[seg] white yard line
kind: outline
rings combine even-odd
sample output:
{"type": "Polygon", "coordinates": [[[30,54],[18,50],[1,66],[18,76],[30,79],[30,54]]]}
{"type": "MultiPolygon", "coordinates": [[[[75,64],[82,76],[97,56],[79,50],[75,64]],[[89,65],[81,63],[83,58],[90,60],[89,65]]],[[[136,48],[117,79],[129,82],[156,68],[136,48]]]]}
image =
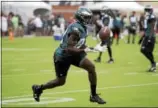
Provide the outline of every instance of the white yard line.
{"type": "Polygon", "coordinates": [[[154,74],[151,76],[158,76],[158,74],[154,74]]]}
{"type": "Polygon", "coordinates": [[[131,72],[129,73],[124,73],[124,75],[136,75],[140,73],[135,72],[131,72]]]}
{"type": "Polygon", "coordinates": [[[16,69],[11,69],[11,71],[17,71],[15,72],[20,71],[24,71],[26,69],[18,68],[14,68],[16,69]]]}
{"type": "MultiPolygon", "coordinates": [[[[147,86],[158,85],[158,82],[154,82],[156,83],[153,83],[139,84],[127,85],[123,86],[116,86],[106,87],[98,88],[98,90],[112,89],[121,88],[125,88],[136,87],[147,86]]],[[[56,94],[63,94],[74,93],[87,92],[90,90],[88,89],[85,89],[81,90],[76,90],[64,91],[58,92],[44,93],[45,95],[56,94]]],[[[32,94],[30,95],[26,95],[18,96],[6,97],[1,100],[8,99],[17,98],[28,97],[32,96],[32,94]]]]}
{"type": "Polygon", "coordinates": [[[40,102],[34,102],[34,100],[31,96],[31,98],[25,98],[11,99],[4,100],[3,99],[2,104],[6,105],[4,104],[9,104],[24,105],[39,104],[45,104],[52,103],[56,103],[67,102],[74,101],[76,100],[72,98],[62,97],[58,98],[60,97],[47,97],[41,98],[42,102],[38,103],[40,102]]]}
{"type": "MultiPolygon", "coordinates": [[[[52,70],[48,70],[50,69],[46,70],[48,69],[44,70],[41,70],[39,71],[43,73],[36,73],[22,74],[8,75],[2,75],[2,78],[10,78],[17,77],[25,76],[29,75],[27,76],[34,75],[39,75],[48,74],[52,74],[56,73],[52,70]]],[[[88,73],[86,71],[82,70],[71,70],[72,72],[70,73],[76,73],[78,74],[83,73],[81,74],[86,73],[88,73]]],[[[114,73],[107,70],[102,70],[96,73],[99,74],[109,74],[114,73]]],[[[137,75],[142,73],[134,72],[129,72],[127,73],[121,73],[119,74],[128,75],[137,75]]],[[[18,72],[19,71],[25,71],[22,69],[17,69],[18,72]]],[[[11,71],[16,71],[16,69],[14,70],[11,71]]]]}
{"type": "Polygon", "coordinates": [[[71,98],[60,98],[62,99],[50,100],[49,101],[47,100],[48,101],[37,102],[25,103],[27,102],[23,103],[25,102],[21,103],[18,103],[18,105],[26,105],[39,104],[46,104],[51,103],[51,104],[55,103],[59,103],[66,102],[75,101],[75,99],[71,98]]]}

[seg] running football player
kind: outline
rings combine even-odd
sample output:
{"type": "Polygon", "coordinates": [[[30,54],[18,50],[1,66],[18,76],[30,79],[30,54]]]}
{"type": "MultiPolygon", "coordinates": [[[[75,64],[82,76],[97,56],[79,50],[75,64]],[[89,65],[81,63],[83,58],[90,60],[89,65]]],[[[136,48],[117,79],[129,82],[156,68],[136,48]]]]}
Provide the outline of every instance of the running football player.
{"type": "Polygon", "coordinates": [[[44,84],[38,85],[34,85],[32,86],[33,94],[34,99],[38,102],[40,101],[40,96],[44,90],[51,89],[57,87],[62,86],[66,83],[66,79],[68,71],[71,65],[84,69],[88,72],[88,75],[90,83],[90,92],[91,90],[90,97],[90,102],[95,102],[99,104],[105,104],[106,102],[101,98],[99,96],[96,91],[97,83],[97,77],[95,67],[93,63],[87,58],[86,57],[86,53],[91,50],[90,48],[86,47],[85,42],[86,44],[87,30],[86,25],[88,24],[91,19],[92,15],[92,13],[89,9],[85,8],[79,8],[75,13],[76,22],[73,23],[69,25],[63,36],[63,39],[60,45],[56,50],[54,54],[54,63],[56,75],[56,78],[44,84]]]}

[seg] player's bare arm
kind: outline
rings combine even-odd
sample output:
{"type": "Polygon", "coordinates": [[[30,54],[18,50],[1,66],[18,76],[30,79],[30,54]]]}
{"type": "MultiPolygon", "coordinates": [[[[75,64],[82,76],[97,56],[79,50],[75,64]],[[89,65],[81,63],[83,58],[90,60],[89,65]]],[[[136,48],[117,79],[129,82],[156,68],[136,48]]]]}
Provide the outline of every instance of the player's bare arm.
{"type": "Polygon", "coordinates": [[[85,51],[83,50],[85,49],[81,48],[76,47],[76,46],[80,39],[79,36],[79,34],[75,33],[70,33],[68,40],[68,47],[64,50],[67,52],[73,54],[77,54],[85,51]]]}
{"type": "Polygon", "coordinates": [[[152,19],[151,20],[151,24],[150,22],[151,28],[151,35],[154,35],[155,31],[155,27],[156,19],[154,18],[152,19]]]}
{"type": "Polygon", "coordinates": [[[98,21],[100,20],[96,20],[95,23],[99,28],[102,28],[102,24],[98,21]]]}

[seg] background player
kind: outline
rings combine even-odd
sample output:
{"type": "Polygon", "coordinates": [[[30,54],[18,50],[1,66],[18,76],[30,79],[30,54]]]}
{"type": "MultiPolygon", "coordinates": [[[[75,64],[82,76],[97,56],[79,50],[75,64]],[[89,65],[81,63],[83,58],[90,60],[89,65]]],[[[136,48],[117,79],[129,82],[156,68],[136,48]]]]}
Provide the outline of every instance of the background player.
{"type": "Polygon", "coordinates": [[[155,34],[155,32],[156,19],[155,15],[153,13],[153,8],[149,5],[147,5],[144,10],[145,12],[144,28],[144,34],[143,39],[141,39],[140,41],[141,44],[141,40],[142,40],[141,48],[141,51],[145,57],[149,60],[151,64],[151,68],[147,71],[152,72],[156,71],[156,63],[154,59],[153,52],[155,44],[156,37],[155,34]]]}
{"type": "Polygon", "coordinates": [[[134,11],[133,10],[132,15],[129,16],[129,20],[130,24],[128,30],[128,42],[126,43],[130,44],[130,40],[131,34],[133,38],[132,41],[133,45],[135,42],[136,32],[137,28],[137,24],[138,20],[137,22],[136,12],[134,11]]]}
{"type": "MultiPolygon", "coordinates": [[[[102,14],[101,23],[97,20],[95,24],[96,24],[97,30],[97,36],[99,32],[102,27],[107,26],[110,28],[112,28],[112,24],[113,26],[112,21],[114,17],[115,19],[115,16],[111,10],[106,8],[107,7],[103,7],[102,13],[100,14],[102,14]]],[[[112,58],[112,53],[111,44],[112,38],[111,38],[113,35],[111,31],[110,36],[110,37],[107,41],[101,42],[101,46],[105,45],[106,43],[109,57],[108,63],[113,63],[114,61],[113,56],[112,58]]],[[[102,52],[99,52],[99,55],[95,61],[96,62],[101,62],[101,60],[102,52]]]]}
{"type": "Polygon", "coordinates": [[[40,95],[42,94],[43,90],[49,89],[64,85],[66,81],[67,73],[71,65],[78,66],[76,67],[82,68],[88,71],[88,75],[90,83],[90,87],[91,91],[90,100],[92,102],[96,102],[99,104],[105,104],[106,102],[102,99],[100,98],[96,92],[97,82],[97,77],[94,64],[88,59],[86,57],[86,52],[91,51],[90,48],[89,48],[85,46],[87,34],[87,30],[86,26],[89,22],[90,21],[92,16],[92,12],[89,9],[85,8],[79,8],[76,12],[75,14],[76,22],[71,24],[67,29],[64,34],[63,40],[62,41],[60,45],[56,50],[54,54],[54,62],[56,75],[56,79],[50,81],[45,84],[37,85],[33,85],[32,87],[34,99],[37,101],[40,101],[40,95]]]}
{"type": "Polygon", "coordinates": [[[116,11],[115,16],[114,18],[113,16],[113,26],[112,30],[114,37],[113,35],[112,41],[112,45],[115,37],[116,39],[116,45],[120,44],[119,43],[121,30],[122,29],[122,25],[121,16],[119,15],[121,15],[119,11],[116,11]]]}

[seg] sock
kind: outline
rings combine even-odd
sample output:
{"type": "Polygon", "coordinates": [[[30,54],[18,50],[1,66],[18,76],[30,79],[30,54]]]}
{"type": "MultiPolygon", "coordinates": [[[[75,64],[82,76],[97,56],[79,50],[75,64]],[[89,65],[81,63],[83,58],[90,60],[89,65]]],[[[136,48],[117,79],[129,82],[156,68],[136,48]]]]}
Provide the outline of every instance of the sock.
{"type": "Polygon", "coordinates": [[[96,95],[96,85],[91,85],[91,94],[92,96],[96,95]]]}
{"type": "Polygon", "coordinates": [[[143,53],[146,57],[151,63],[152,64],[156,63],[155,62],[154,59],[152,52],[148,52],[144,51],[143,53]]]}
{"type": "Polygon", "coordinates": [[[102,53],[103,52],[99,52],[98,60],[99,59],[101,59],[102,53]]]}
{"type": "Polygon", "coordinates": [[[112,58],[112,51],[110,46],[107,47],[108,51],[108,54],[111,60],[112,58]]]}
{"type": "Polygon", "coordinates": [[[149,53],[150,59],[151,64],[154,64],[155,63],[153,54],[152,53],[152,52],[149,53]]]}

